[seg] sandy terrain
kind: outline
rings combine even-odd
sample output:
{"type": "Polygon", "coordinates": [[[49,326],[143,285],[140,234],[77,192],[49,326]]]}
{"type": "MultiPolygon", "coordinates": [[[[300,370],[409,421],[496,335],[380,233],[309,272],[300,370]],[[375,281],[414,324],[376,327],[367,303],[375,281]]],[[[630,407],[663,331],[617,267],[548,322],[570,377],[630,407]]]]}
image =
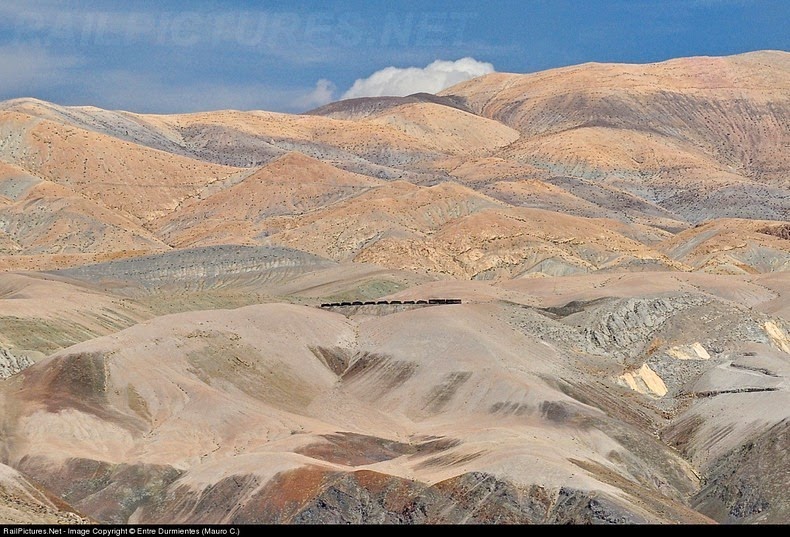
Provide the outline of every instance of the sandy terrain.
{"type": "Polygon", "coordinates": [[[790,53],[768,51],[721,58],[688,58],[647,65],[586,64],[526,75],[494,73],[433,94],[340,101],[302,115],[230,110],[178,115],[145,115],[18,99],[0,105],[0,522],[407,523],[783,523],[790,517],[788,437],[790,433],[790,196],[787,139],[790,122],[790,53]],[[461,304],[424,303],[451,297],[461,304]]]}

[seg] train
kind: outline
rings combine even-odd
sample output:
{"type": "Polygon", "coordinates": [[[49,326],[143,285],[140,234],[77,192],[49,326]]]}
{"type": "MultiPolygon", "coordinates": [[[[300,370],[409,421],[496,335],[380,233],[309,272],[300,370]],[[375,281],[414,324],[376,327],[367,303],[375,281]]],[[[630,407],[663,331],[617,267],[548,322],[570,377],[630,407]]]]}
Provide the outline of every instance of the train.
{"type": "Polygon", "coordinates": [[[342,307],[363,306],[386,305],[441,305],[462,304],[462,300],[455,298],[437,298],[433,299],[413,300],[407,300],[403,301],[399,300],[371,301],[353,301],[326,303],[322,303],[319,307],[324,308],[342,307]]]}

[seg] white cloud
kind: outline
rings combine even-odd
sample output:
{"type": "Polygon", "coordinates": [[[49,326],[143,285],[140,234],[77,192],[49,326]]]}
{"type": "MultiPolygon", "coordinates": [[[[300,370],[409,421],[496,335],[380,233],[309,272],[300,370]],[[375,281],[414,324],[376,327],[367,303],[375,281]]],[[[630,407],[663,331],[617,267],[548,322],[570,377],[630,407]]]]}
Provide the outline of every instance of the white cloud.
{"type": "Polygon", "coordinates": [[[297,109],[306,110],[322,106],[332,101],[336,90],[335,84],[326,79],[320,79],[316,84],[315,88],[307,94],[295,97],[292,101],[292,107],[297,109]]]}
{"type": "Polygon", "coordinates": [[[436,93],[451,86],[472,78],[494,72],[493,64],[482,62],[470,57],[466,57],[455,61],[449,61],[437,60],[423,68],[414,67],[404,68],[388,67],[378,71],[366,78],[356,80],[352,87],[342,95],[343,99],[372,96],[404,96],[419,92],[436,93]]]}

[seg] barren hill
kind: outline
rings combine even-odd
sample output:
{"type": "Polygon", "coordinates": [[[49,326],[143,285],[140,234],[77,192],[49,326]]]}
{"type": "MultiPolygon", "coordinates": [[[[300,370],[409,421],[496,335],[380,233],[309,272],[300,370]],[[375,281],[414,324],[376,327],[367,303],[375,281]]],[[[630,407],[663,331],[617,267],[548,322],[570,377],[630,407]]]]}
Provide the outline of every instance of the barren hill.
{"type": "Polygon", "coordinates": [[[788,438],[790,378],[790,53],[767,51],[721,58],[685,58],[647,65],[588,64],[530,74],[493,73],[455,86],[439,94],[343,100],[302,115],[232,110],[175,115],[149,115],[16,99],[0,105],[0,522],[227,523],[628,523],[786,522],[790,515],[788,438]]]}
{"type": "Polygon", "coordinates": [[[605,298],[587,301],[582,297],[562,309],[539,301],[531,306],[499,301],[440,307],[355,319],[309,307],[271,304],[233,310],[170,315],[58,352],[5,382],[2,388],[7,431],[15,439],[6,443],[9,463],[32,475],[84,513],[105,521],[300,522],[356,521],[435,522],[486,521],[705,521],[685,503],[739,513],[734,519],[778,521],[787,513],[778,491],[782,474],[744,474],[740,481],[718,483],[722,488],[757,479],[746,498],[727,500],[700,485],[697,474],[718,479],[758,454],[744,458],[741,446],[754,441],[782,469],[781,446],[786,424],[788,327],[785,320],[754,314],[736,303],[696,292],[678,292],[669,287],[669,294],[620,296],[613,287],[605,298]],[[688,463],[652,434],[656,433],[689,457],[688,463]],[[360,511],[359,501],[372,502],[372,511],[360,511]],[[405,509],[417,497],[425,508],[405,509]],[[339,488],[348,499],[329,501],[339,488]],[[488,493],[466,497],[467,491],[480,488],[488,493]],[[711,448],[723,429],[732,431],[711,448]]]}
{"type": "Polygon", "coordinates": [[[564,175],[608,183],[655,202],[686,220],[696,222],[718,216],[753,217],[782,220],[788,217],[785,195],[790,163],[787,150],[790,127],[790,54],[783,52],[761,52],[723,58],[688,58],[647,65],[587,64],[528,75],[490,74],[443,91],[443,95],[460,102],[473,111],[511,126],[523,134],[517,143],[507,147],[502,153],[509,159],[542,169],[553,175],[564,175]]]}
{"type": "Polygon", "coordinates": [[[324,208],[342,200],[356,196],[383,183],[375,178],[344,171],[297,153],[288,153],[245,176],[234,180],[235,184],[201,196],[201,199],[188,204],[159,223],[162,236],[171,243],[179,246],[208,243],[253,242],[262,231],[262,222],[269,217],[304,214],[324,208]]]}

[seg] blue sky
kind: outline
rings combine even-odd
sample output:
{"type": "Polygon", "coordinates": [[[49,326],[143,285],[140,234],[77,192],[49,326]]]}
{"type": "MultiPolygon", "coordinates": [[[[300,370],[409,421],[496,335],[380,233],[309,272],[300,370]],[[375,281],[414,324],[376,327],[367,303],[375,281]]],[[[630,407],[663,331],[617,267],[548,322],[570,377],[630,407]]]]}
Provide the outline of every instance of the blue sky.
{"type": "Polygon", "coordinates": [[[77,0],[0,0],[0,100],[28,95],[62,104],[89,104],[106,108],[160,113],[232,108],[299,112],[342,97],[433,88],[491,70],[524,73],[590,61],[641,63],[695,55],[726,55],[762,49],[790,50],[790,0],[599,0],[385,1],[341,0],[318,2],[297,1],[133,1],[121,2],[77,0]],[[445,61],[424,69],[437,60],[445,61]]]}

